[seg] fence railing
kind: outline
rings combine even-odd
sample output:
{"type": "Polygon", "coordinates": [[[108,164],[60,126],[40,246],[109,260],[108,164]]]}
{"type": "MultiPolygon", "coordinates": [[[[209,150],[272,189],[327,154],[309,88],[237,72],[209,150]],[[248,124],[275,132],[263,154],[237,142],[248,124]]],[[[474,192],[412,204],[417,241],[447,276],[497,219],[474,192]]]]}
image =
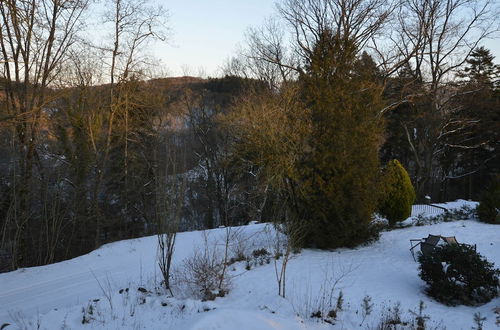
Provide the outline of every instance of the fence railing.
{"type": "Polygon", "coordinates": [[[416,205],[412,205],[412,209],[411,216],[416,216],[420,214],[426,216],[433,216],[445,213],[448,211],[446,208],[439,206],[431,204],[414,204],[416,205]]]}

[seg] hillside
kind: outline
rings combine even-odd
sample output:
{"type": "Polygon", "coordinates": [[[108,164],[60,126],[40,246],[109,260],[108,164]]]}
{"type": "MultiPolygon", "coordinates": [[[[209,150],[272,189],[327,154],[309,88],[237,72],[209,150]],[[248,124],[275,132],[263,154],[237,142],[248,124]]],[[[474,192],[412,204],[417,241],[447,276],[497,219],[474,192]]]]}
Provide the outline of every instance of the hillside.
{"type": "MultiPolygon", "coordinates": [[[[500,267],[500,226],[488,225],[472,220],[445,222],[422,226],[416,226],[384,232],[378,241],[359,248],[324,251],[308,249],[292,256],[288,266],[286,299],[278,296],[274,262],[257,262],[248,267],[244,261],[232,264],[229,269],[231,280],[230,291],[225,297],[205,302],[193,298],[186,286],[174,286],[175,299],[158,289],[160,277],[155,264],[156,236],[110,243],[82,257],[50,265],[19,270],[0,275],[0,324],[12,323],[4,329],[35,328],[38,322],[40,329],[327,329],[374,329],[383,314],[400,303],[401,318],[409,320],[416,317],[408,310],[418,312],[419,301],[424,301],[429,328],[470,329],[473,325],[474,313],[479,312],[486,318],[484,329],[496,329],[494,308],[500,306],[500,297],[481,307],[448,307],[435,302],[423,293],[424,283],[418,276],[418,265],[409,253],[409,240],[435,234],[454,236],[462,243],[477,244],[477,251],[500,267]],[[337,303],[340,291],[343,295],[343,304],[332,324],[310,317],[315,311],[332,309],[337,303]],[[371,313],[363,313],[362,299],[373,305],[371,313]]],[[[180,270],[184,260],[192,255],[193,251],[202,251],[204,239],[214,246],[222,242],[227,229],[221,228],[205,232],[188,232],[178,234],[174,262],[178,279],[186,274],[180,270]]],[[[230,253],[244,251],[246,255],[259,248],[272,249],[274,235],[267,224],[253,224],[231,229],[237,235],[230,253]]],[[[460,206],[464,201],[448,204],[447,208],[460,206]]]]}

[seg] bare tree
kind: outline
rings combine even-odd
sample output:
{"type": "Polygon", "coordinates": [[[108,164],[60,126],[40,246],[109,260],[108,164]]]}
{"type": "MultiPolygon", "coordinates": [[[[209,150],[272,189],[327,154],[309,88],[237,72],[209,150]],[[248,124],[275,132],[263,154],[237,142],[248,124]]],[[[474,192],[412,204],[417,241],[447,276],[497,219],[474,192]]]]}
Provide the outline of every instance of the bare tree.
{"type": "Polygon", "coordinates": [[[207,92],[202,92],[198,96],[189,90],[185,92],[183,99],[187,114],[187,120],[196,140],[195,153],[204,183],[203,187],[207,198],[207,204],[204,224],[206,228],[211,229],[216,227],[217,223],[222,224],[222,221],[226,222],[223,205],[219,205],[219,201],[223,202],[224,198],[223,183],[224,179],[224,169],[219,166],[219,161],[222,156],[218,149],[221,147],[215,121],[215,104],[208,102],[207,92]]]}
{"type": "Polygon", "coordinates": [[[52,100],[49,88],[59,72],[71,49],[77,38],[77,33],[82,23],[81,17],[88,4],[89,0],[29,1],[21,1],[8,0],[0,2],[0,14],[2,18],[0,25],[0,49],[3,59],[3,68],[1,75],[5,83],[7,113],[10,118],[13,150],[17,155],[18,164],[13,164],[12,171],[13,198],[10,207],[9,220],[15,229],[13,248],[13,256],[14,267],[29,263],[27,245],[29,240],[27,228],[33,216],[32,211],[33,202],[31,189],[35,170],[42,176],[44,170],[41,162],[38,147],[40,131],[44,115],[44,110],[52,100]]]}
{"type": "Polygon", "coordinates": [[[129,162],[129,112],[132,105],[129,101],[130,92],[127,88],[127,83],[132,79],[138,79],[141,75],[141,68],[147,65],[145,47],[153,40],[166,41],[168,30],[166,23],[168,12],[160,6],[156,7],[150,5],[150,0],[112,0],[112,5],[105,14],[105,22],[110,23],[113,31],[111,35],[112,47],[100,47],[109,63],[109,73],[110,89],[109,102],[103,137],[103,145],[102,150],[97,156],[97,178],[95,182],[93,197],[93,207],[96,225],[96,245],[99,245],[102,224],[98,198],[102,188],[105,170],[108,165],[112,140],[116,124],[116,117],[120,116],[123,123],[124,137],[124,153],[123,162],[125,182],[125,191],[127,191],[129,176],[128,166],[129,162]]]}
{"type": "Polygon", "coordinates": [[[101,47],[105,52],[109,53],[110,81],[112,85],[116,82],[128,79],[131,74],[140,74],[141,70],[141,64],[147,63],[147,53],[144,49],[154,40],[162,41],[166,41],[169,34],[169,29],[167,25],[168,15],[168,11],[161,6],[153,6],[150,0],[113,0],[105,15],[105,22],[111,24],[113,28],[112,37],[112,47],[101,47]]]}
{"type": "Polygon", "coordinates": [[[234,60],[228,65],[228,69],[235,69],[235,63],[240,72],[244,71],[248,75],[267,81],[273,87],[297,77],[310,62],[313,55],[314,47],[326,30],[340,38],[344,43],[348,41],[359,51],[369,47],[384,55],[388,75],[403,64],[405,60],[401,58],[389,60],[389,55],[382,51],[377,41],[380,36],[390,21],[398,5],[397,1],[367,0],[284,0],[277,3],[279,18],[268,19],[262,27],[250,29],[247,34],[248,49],[242,52],[243,56],[234,60]]]}
{"type": "Polygon", "coordinates": [[[249,29],[246,36],[248,47],[248,51],[242,54],[246,60],[240,60],[241,63],[245,63],[245,67],[240,69],[249,76],[257,78],[267,82],[271,88],[278,88],[281,83],[296,78],[300,70],[300,63],[297,54],[293,53],[287,38],[285,24],[279,21],[275,18],[270,18],[265,21],[263,26],[249,29]]]}
{"type": "MultiPolygon", "coordinates": [[[[404,2],[403,8],[399,14],[398,43],[398,51],[410,57],[415,81],[422,87],[406,95],[406,101],[418,107],[418,103],[425,105],[417,110],[419,117],[413,122],[403,123],[408,143],[412,152],[416,166],[416,188],[419,199],[431,192],[432,188],[443,174],[437,162],[448,147],[446,140],[449,135],[462,130],[475,122],[461,119],[457,114],[463,109],[453,102],[458,92],[450,83],[456,72],[465,62],[473,50],[485,39],[498,33],[500,26],[498,22],[499,6],[495,1],[487,0],[474,1],[466,0],[413,0],[404,2]]],[[[457,150],[475,147],[465,140],[454,145],[457,150]]]]}
{"type": "Polygon", "coordinates": [[[303,60],[307,62],[312,56],[315,46],[321,38],[322,34],[327,30],[345,40],[353,43],[355,48],[359,50],[363,49],[366,44],[379,33],[387,22],[395,8],[395,3],[379,0],[308,0],[304,1],[294,0],[286,0],[278,6],[280,14],[290,25],[296,47],[294,51],[298,53],[303,60]]]}
{"type": "MultiPolygon", "coordinates": [[[[179,179],[175,174],[168,177],[168,171],[161,171],[156,176],[155,185],[155,215],[157,227],[158,250],[157,255],[158,266],[162,275],[164,288],[169,291],[171,295],[173,295],[170,282],[172,260],[174,252],[177,233],[179,229],[182,213],[183,202],[186,184],[186,176],[181,174],[179,179]]],[[[173,167],[173,173],[176,173],[175,168],[175,161],[169,162],[173,167]]]]}

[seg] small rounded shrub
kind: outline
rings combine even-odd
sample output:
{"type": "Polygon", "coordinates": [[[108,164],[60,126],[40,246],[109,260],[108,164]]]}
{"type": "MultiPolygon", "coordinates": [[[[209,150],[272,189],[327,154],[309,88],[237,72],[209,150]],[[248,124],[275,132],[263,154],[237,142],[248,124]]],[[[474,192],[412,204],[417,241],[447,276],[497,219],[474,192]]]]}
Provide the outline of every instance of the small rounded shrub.
{"type": "Polygon", "coordinates": [[[384,171],[382,179],[382,185],[383,189],[382,196],[379,206],[379,213],[383,216],[388,219],[390,225],[394,225],[396,222],[403,221],[411,215],[411,209],[415,199],[415,191],[407,172],[398,160],[391,160],[384,171]]]}
{"type": "Polygon", "coordinates": [[[480,199],[480,203],[477,209],[477,213],[480,221],[488,223],[496,224],[500,224],[500,177],[496,177],[493,181],[489,187],[483,194],[480,199]]]}
{"type": "Polygon", "coordinates": [[[428,285],[426,292],[430,296],[434,298],[438,301],[448,305],[457,305],[461,304],[474,306],[486,303],[490,301],[498,295],[499,291],[499,277],[500,271],[493,268],[493,264],[489,262],[479,254],[470,246],[453,244],[455,245],[445,245],[436,247],[431,253],[419,256],[419,275],[428,285]]]}

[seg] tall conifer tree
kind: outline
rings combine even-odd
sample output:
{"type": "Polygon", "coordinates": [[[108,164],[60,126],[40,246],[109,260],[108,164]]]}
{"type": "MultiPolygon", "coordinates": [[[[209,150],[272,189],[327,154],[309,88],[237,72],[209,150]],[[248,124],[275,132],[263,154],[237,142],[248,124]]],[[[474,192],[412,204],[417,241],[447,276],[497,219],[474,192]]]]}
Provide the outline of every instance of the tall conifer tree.
{"type": "Polygon", "coordinates": [[[376,184],[379,167],[378,154],[383,126],[376,113],[382,108],[381,87],[376,83],[374,70],[367,70],[370,66],[359,63],[363,58],[368,65],[366,53],[359,61],[358,50],[351,40],[342,35],[333,33],[329,30],[324,30],[314,49],[306,70],[301,79],[301,86],[304,100],[311,113],[312,132],[308,140],[308,149],[298,167],[300,175],[299,181],[303,192],[303,206],[301,220],[308,222],[305,245],[326,248],[354,245],[368,238],[370,221],[376,205],[376,184]]]}

